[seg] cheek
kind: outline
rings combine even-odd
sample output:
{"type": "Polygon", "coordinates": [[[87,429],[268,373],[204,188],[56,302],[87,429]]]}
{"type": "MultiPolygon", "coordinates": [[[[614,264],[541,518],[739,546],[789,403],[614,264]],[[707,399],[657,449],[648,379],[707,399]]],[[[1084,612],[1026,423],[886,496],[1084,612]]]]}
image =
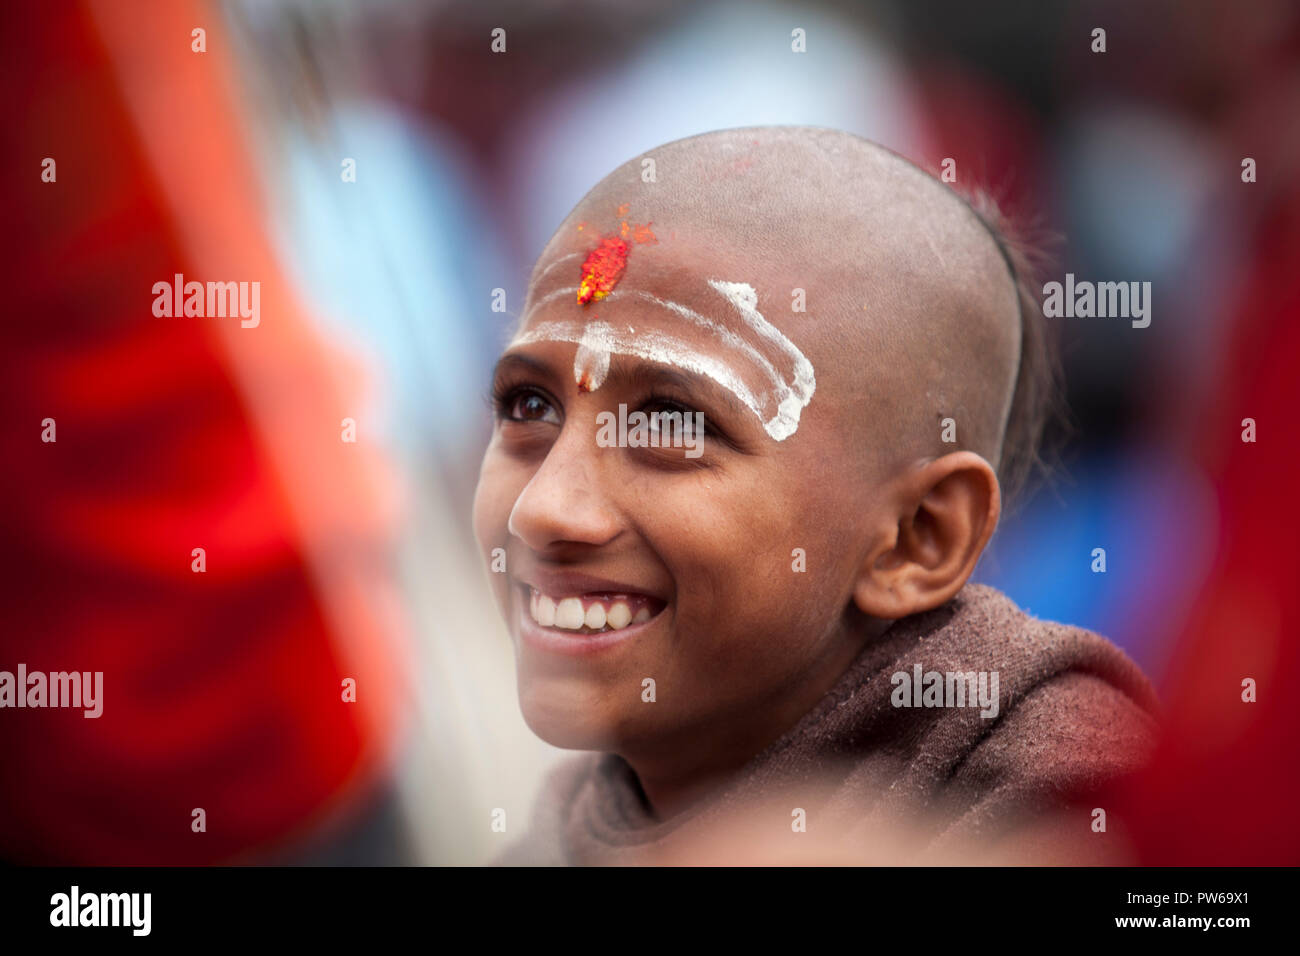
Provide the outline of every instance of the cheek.
{"type": "Polygon", "coordinates": [[[759,654],[766,648],[798,657],[800,649],[814,650],[823,634],[842,614],[845,597],[844,551],[841,530],[819,504],[811,482],[774,480],[770,475],[755,475],[746,480],[724,480],[681,496],[664,510],[673,519],[659,522],[654,545],[668,564],[679,589],[679,622],[684,637],[720,656],[749,648],[759,654]]]}

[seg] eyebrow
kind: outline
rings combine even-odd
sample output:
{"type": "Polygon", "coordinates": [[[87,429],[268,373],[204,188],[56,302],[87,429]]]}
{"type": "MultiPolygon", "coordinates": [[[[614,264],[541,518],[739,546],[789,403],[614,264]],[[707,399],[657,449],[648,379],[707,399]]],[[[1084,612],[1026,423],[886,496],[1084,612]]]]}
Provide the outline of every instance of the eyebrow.
{"type": "Polygon", "coordinates": [[[521,352],[507,352],[500,357],[493,368],[492,378],[494,381],[505,373],[516,370],[529,372],[540,377],[554,379],[554,372],[550,364],[540,359],[521,352]]]}
{"type": "MultiPolygon", "coordinates": [[[[601,388],[613,386],[651,391],[658,387],[675,388],[688,394],[703,393],[707,401],[721,404],[737,419],[743,421],[753,413],[731,394],[708,378],[631,356],[615,354],[608,374],[601,388]]],[[[567,377],[559,375],[551,363],[523,352],[516,351],[503,354],[494,367],[493,379],[512,371],[531,373],[551,382],[562,376],[567,381],[572,379],[571,371],[567,377]]]]}
{"type": "Polygon", "coordinates": [[[733,415],[742,420],[746,417],[752,417],[753,413],[725,389],[718,385],[709,378],[629,356],[615,355],[621,361],[613,362],[602,388],[614,383],[628,388],[650,390],[663,387],[674,388],[688,394],[704,393],[707,401],[723,405],[733,415]]]}

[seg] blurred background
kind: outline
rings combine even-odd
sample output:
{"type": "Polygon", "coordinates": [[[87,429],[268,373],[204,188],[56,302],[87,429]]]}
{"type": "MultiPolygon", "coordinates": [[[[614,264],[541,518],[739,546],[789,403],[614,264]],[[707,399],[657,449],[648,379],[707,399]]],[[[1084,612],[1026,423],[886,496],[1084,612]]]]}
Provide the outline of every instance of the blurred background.
{"type": "Polygon", "coordinates": [[[1283,689],[1297,664],[1296,361],[1300,356],[1300,8],[1287,0],[1047,3],[508,0],[67,0],[4,10],[5,172],[5,609],[0,668],[104,670],[107,702],[98,721],[49,710],[0,714],[0,857],[14,863],[485,863],[508,839],[487,824],[503,808],[512,838],[524,828],[542,772],[563,754],[535,739],[518,714],[509,644],[472,541],[469,505],[489,430],[488,372],[522,304],[528,272],[550,233],[586,190],[617,165],[666,141],[717,128],[782,122],[836,127],[872,138],[932,170],[954,158],[960,186],[982,185],[1037,236],[1053,237],[1051,278],[1152,282],[1153,320],[1059,319],[1070,423],[1052,434],[1056,471],[1008,515],[977,574],[1038,616],[1092,628],[1123,646],[1158,684],[1174,729],[1145,784],[1126,796],[1146,862],[1297,862],[1295,708],[1283,689]],[[262,322],[154,317],[152,283],[180,273],[195,279],[259,279],[262,322]],[[1269,688],[1251,709],[1239,702],[1243,675],[1269,688]],[[1257,419],[1258,443],[1241,442],[1243,418],[1257,419]],[[1106,549],[1106,573],[1092,573],[1094,548],[1106,549]],[[343,679],[356,680],[356,702],[340,700],[343,679]],[[806,53],[791,52],[794,29],[806,31],[806,53]],[[1255,159],[1258,181],[1243,182],[1243,159],[1255,159]],[[45,419],[57,422],[57,442],[41,442],[45,419]]]}

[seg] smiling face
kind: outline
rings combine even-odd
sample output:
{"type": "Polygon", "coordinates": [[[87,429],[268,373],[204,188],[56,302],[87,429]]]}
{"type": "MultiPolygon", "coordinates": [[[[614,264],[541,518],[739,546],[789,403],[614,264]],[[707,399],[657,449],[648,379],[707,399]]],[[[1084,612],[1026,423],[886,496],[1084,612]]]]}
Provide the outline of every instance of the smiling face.
{"type": "Polygon", "coordinates": [[[830,517],[815,487],[824,476],[828,445],[840,440],[817,418],[810,361],[788,336],[745,309],[777,298],[759,286],[752,301],[690,269],[694,249],[680,240],[637,252],[617,290],[600,302],[578,305],[573,294],[577,270],[552,269],[530,296],[531,310],[499,363],[494,386],[499,421],[484,462],[475,509],[476,531],[485,552],[504,547],[508,573],[494,576],[495,589],[517,648],[520,700],[529,726],[556,746],[610,750],[662,747],[704,730],[751,736],[756,712],[782,710],[780,699],[807,674],[844,658],[840,620],[848,603],[855,553],[848,528],[830,517]],[[701,413],[705,427],[698,458],[682,447],[606,447],[597,440],[601,413],[619,414],[701,413]],[[813,574],[793,572],[793,548],[844,562],[813,574]],[[655,704],[641,700],[646,678],[655,680],[655,704]],[[592,361],[606,369],[596,382],[589,373],[592,361]]]}
{"type": "Polygon", "coordinates": [[[740,131],[663,147],[655,154],[678,171],[672,193],[634,184],[629,167],[615,172],[572,213],[540,257],[518,332],[498,363],[494,385],[497,420],[476,493],[474,524],[484,555],[503,548],[508,571],[490,576],[517,655],[519,700],[528,726],[554,746],[619,752],[643,778],[700,776],[735,768],[793,724],[840,676],[881,622],[943,600],[964,581],[996,518],[996,480],[979,456],[921,474],[917,465],[954,450],[938,442],[940,414],[957,414],[965,446],[996,458],[1015,368],[1016,337],[1007,330],[1008,276],[995,248],[971,214],[919,171],[852,136],[826,144],[824,132],[740,131]],[[684,448],[601,441],[601,421],[621,413],[701,412],[705,428],[698,458],[684,448]],[[632,214],[653,222],[653,242],[621,228],[629,193],[632,214]],[[967,476],[948,484],[926,518],[921,500],[945,475],[967,476]],[[631,233],[625,247],[605,239],[631,233]]]}

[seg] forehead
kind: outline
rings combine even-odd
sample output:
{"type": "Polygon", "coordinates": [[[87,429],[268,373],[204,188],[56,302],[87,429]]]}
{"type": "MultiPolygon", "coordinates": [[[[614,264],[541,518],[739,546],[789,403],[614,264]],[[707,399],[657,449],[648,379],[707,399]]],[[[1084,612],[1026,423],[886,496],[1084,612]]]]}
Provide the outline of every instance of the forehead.
{"type": "MultiPolygon", "coordinates": [[[[566,242],[552,244],[539,260],[528,289],[526,312],[544,302],[562,301],[558,291],[578,287],[586,276],[604,276],[613,282],[587,301],[583,310],[570,310],[571,317],[596,312],[613,304],[603,293],[633,288],[695,308],[708,308],[715,302],[706,280],[724,277],[719,273],[744,272],[748,282],[757,286],[752,263],[746,268],[739,263],[724,263],[699,244],[678,238],[675,232],[653,242],[639,243],[632,239],[623,240],[616,231],[600,234],[589,228],[584,233],[575,235],[566,242]],[[622,245],[611,252],[603,243],[611,239],[622,245]]],[[[579,304],[576,292],[570,298],[575,306],[579,304]]]]}
{"type": "Polygon", "coordinates": [[[658,245],[627,247],[625,266],[601,284],[599,294],[580,301],[591,289],[583,278],[608,261],[589,258],[596,240],[575,247],[550,248],[536,270],[519,330],[507,351],[517,350],[537,342],[570,342],[576,346],[574,380],[590,390],[600,387],[613,354],[655,363],[709,379],[725,388],[757,416],[770,436],[781,441],[796,431],[801,414],[815,392],[815,371],[803,351],[765,312],[773,309],[763,301],[771,298],[745,278],[712,271],[729,257],[710,257],[681,244],[671,252],[658,245]]]}

